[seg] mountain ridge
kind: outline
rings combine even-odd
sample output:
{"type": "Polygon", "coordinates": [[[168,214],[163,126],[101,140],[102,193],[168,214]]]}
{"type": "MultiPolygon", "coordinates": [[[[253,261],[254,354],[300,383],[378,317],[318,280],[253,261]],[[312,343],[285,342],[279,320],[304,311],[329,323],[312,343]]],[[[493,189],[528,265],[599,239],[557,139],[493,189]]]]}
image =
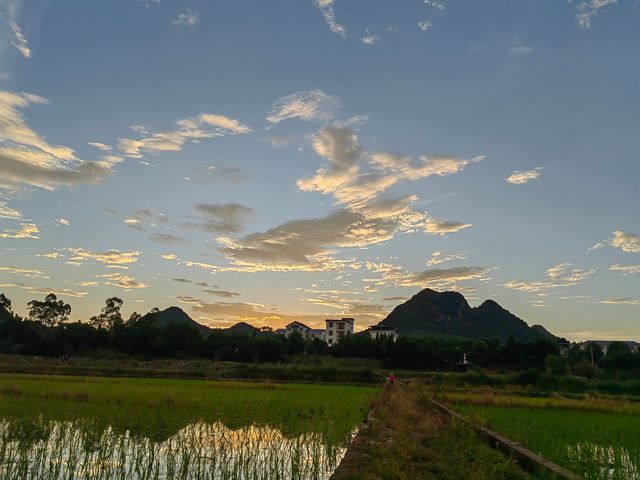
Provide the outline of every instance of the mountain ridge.
{"type": "Polygon", "coordinates": [[[393,327],[401,334],[419,336],[436,336],[473,339],[486,338],[497,338],[503,342],[510,337],[524,341],[542,338],[558,338],[540,325],[530,326],[524,321],[489,298],[477,307],[471,307],[463,295],[453,291],[440,292],[427,288],[418,293],[402,304],[395,307],[392,311],[380,324],[393,327]]]}

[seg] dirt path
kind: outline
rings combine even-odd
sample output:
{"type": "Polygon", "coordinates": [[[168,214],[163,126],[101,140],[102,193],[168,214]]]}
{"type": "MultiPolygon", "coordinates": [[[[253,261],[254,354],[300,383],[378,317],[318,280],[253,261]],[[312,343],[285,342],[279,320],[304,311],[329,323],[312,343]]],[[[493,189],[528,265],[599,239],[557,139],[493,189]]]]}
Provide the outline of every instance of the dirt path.
{"type": "Polygon", "coordinates": [[[444,415],[433,407],[417,386],[407,385],[395,385],[386,388],[375,401],[370,419],[357,436],[331,480],[435,480],[526,479],[532,478],[510,459],[488,446],[467,426],[444,415]]]}

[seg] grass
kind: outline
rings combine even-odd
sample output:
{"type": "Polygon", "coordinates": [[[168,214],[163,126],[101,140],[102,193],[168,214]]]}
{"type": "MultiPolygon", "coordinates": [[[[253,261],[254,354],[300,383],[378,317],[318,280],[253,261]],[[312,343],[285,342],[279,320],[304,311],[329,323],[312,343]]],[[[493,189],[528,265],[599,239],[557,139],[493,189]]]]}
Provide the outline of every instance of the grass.
{"type": "Polygon", "coordinates": [[[281,478],[317,479],[326,477],[336,466],[353,434],[354,427],[364,419],[375,388],[338,385],[318,385],[235,382],[216,382],[196,380],[109,378],[25,375],[0,375],[0,478],[8,479],[115,478],[192,478],[200,480],[226,478],[276,479],[281,478]]]}
{"type": "Polygon", "coordinates": [[[363,384],[378,384],[383,382],[388,372],[381,369],[379,360],[357,359],[350,362],[346,359],[338,359],[325,356],[300,356],[289,359],[289,363],[266,363],[262,364],[231,362],[218,362],[204,359],[186,360],[146,360],[129,357],[104,359],[75,357],[64,361],[59,359],[31,356],[0,355],[0,373],[117,377],[163,378],[266,380],[296,382],[363,384]]]}
{"type": "Polygon", "coordinates": [[[485,391],[484,393],[450,393],[443,396],[460,412],[526,446],[532,450],[588,479],[626,480],[640,477],[640,406],[637,402],[601,397],[566,398],[561,396],[546,398],[529,398],[485,391]]]}
{"type": "Polygon", "coordinates": [[[28,375],[0,375],[0,415],[27,418],[35,414],[61,420],[82,417],[108,421],[110,425],[149,434],[161,432],[170,435],[187,423],[195,421],[222,421],[232,427],[244,426],[256,423],[284,429],[293,435],[311,430],[321,431],[325,435],[345,436],[365,417],[369,407],[369,399],[376,392],[376,388],[335,385],[318,385],[163,379],[80,377],[28,375]]]}
{"type": "Polygon", "coordinates": [[[409,385],[396,385],[385,389],[373,402],[375,419],[356,440],[335,475],[334,480],[442,480],[464,479],[475,480],[524,479],[531,478],[512,461],[481,441],[469,427],[444,416],[432,408],[426,399],[427,395],[422,387],[409,385]]]}

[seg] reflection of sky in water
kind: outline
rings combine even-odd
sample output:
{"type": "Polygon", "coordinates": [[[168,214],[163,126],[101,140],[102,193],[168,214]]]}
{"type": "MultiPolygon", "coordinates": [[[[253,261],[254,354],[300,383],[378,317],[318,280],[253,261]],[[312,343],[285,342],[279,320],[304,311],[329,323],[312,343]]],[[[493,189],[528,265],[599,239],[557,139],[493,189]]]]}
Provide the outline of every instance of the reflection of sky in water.
{"type": "Polygon", "coordinates": [[[640,479],[640,458],[624,448],[617,448],[599,445],[591,442],[584,442],[573,445],[567,446],[567,453],[569,460],[573,465],[580,466],[582,470],[582,474],[586,479],[601,480],[619,480],[640,479]]]}
{"type": "Polygon", "coordinates": [[[52,480],[72,478],[79,479],[152,479],[269,480],[273,479],[292,480],[327,480],[346,451],[345,446],[329,446],[320,433],[309,433],[294,437],[285,437],[278,428],[250,426],[232,430],[219,423],[192,423],[162,442],[155,442],[145,437],[132,436],[129,432],[121,433],[111,429],[95,429],[86,421],[68,422],[46,421],[31,423],[12,422],[5,419],[0,422],[0,477],[5,480],[22,479],[45,479],[52,480]]]}

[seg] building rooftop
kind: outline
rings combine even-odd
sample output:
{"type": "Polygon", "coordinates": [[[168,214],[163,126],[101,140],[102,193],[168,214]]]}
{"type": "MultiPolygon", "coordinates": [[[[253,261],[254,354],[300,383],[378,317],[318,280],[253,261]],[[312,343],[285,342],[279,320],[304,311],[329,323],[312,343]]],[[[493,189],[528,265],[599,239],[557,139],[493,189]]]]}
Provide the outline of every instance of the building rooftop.
{"type": "Polygon", "coordinates": [[[294,321],[288,324],[287,324],[285,328],[288,328],[294,325],[299,325],[304,327],[307,329],[311,328],[309,327],[303,323],[298,321],[294,321]]]}
{"type": "Polygon", "coordinates": [[[379,325],[370,326],[369,329],[371,331],[398,331],[393,327],[392,326],[377,324],[379,325]]]}
{"type": "Polygon", "coordinates": [[[351,318],[343,318],[339,319],[326,319],[325,322],[343,322],[354,323],[355,321],[355,319],[351,318]]]}

